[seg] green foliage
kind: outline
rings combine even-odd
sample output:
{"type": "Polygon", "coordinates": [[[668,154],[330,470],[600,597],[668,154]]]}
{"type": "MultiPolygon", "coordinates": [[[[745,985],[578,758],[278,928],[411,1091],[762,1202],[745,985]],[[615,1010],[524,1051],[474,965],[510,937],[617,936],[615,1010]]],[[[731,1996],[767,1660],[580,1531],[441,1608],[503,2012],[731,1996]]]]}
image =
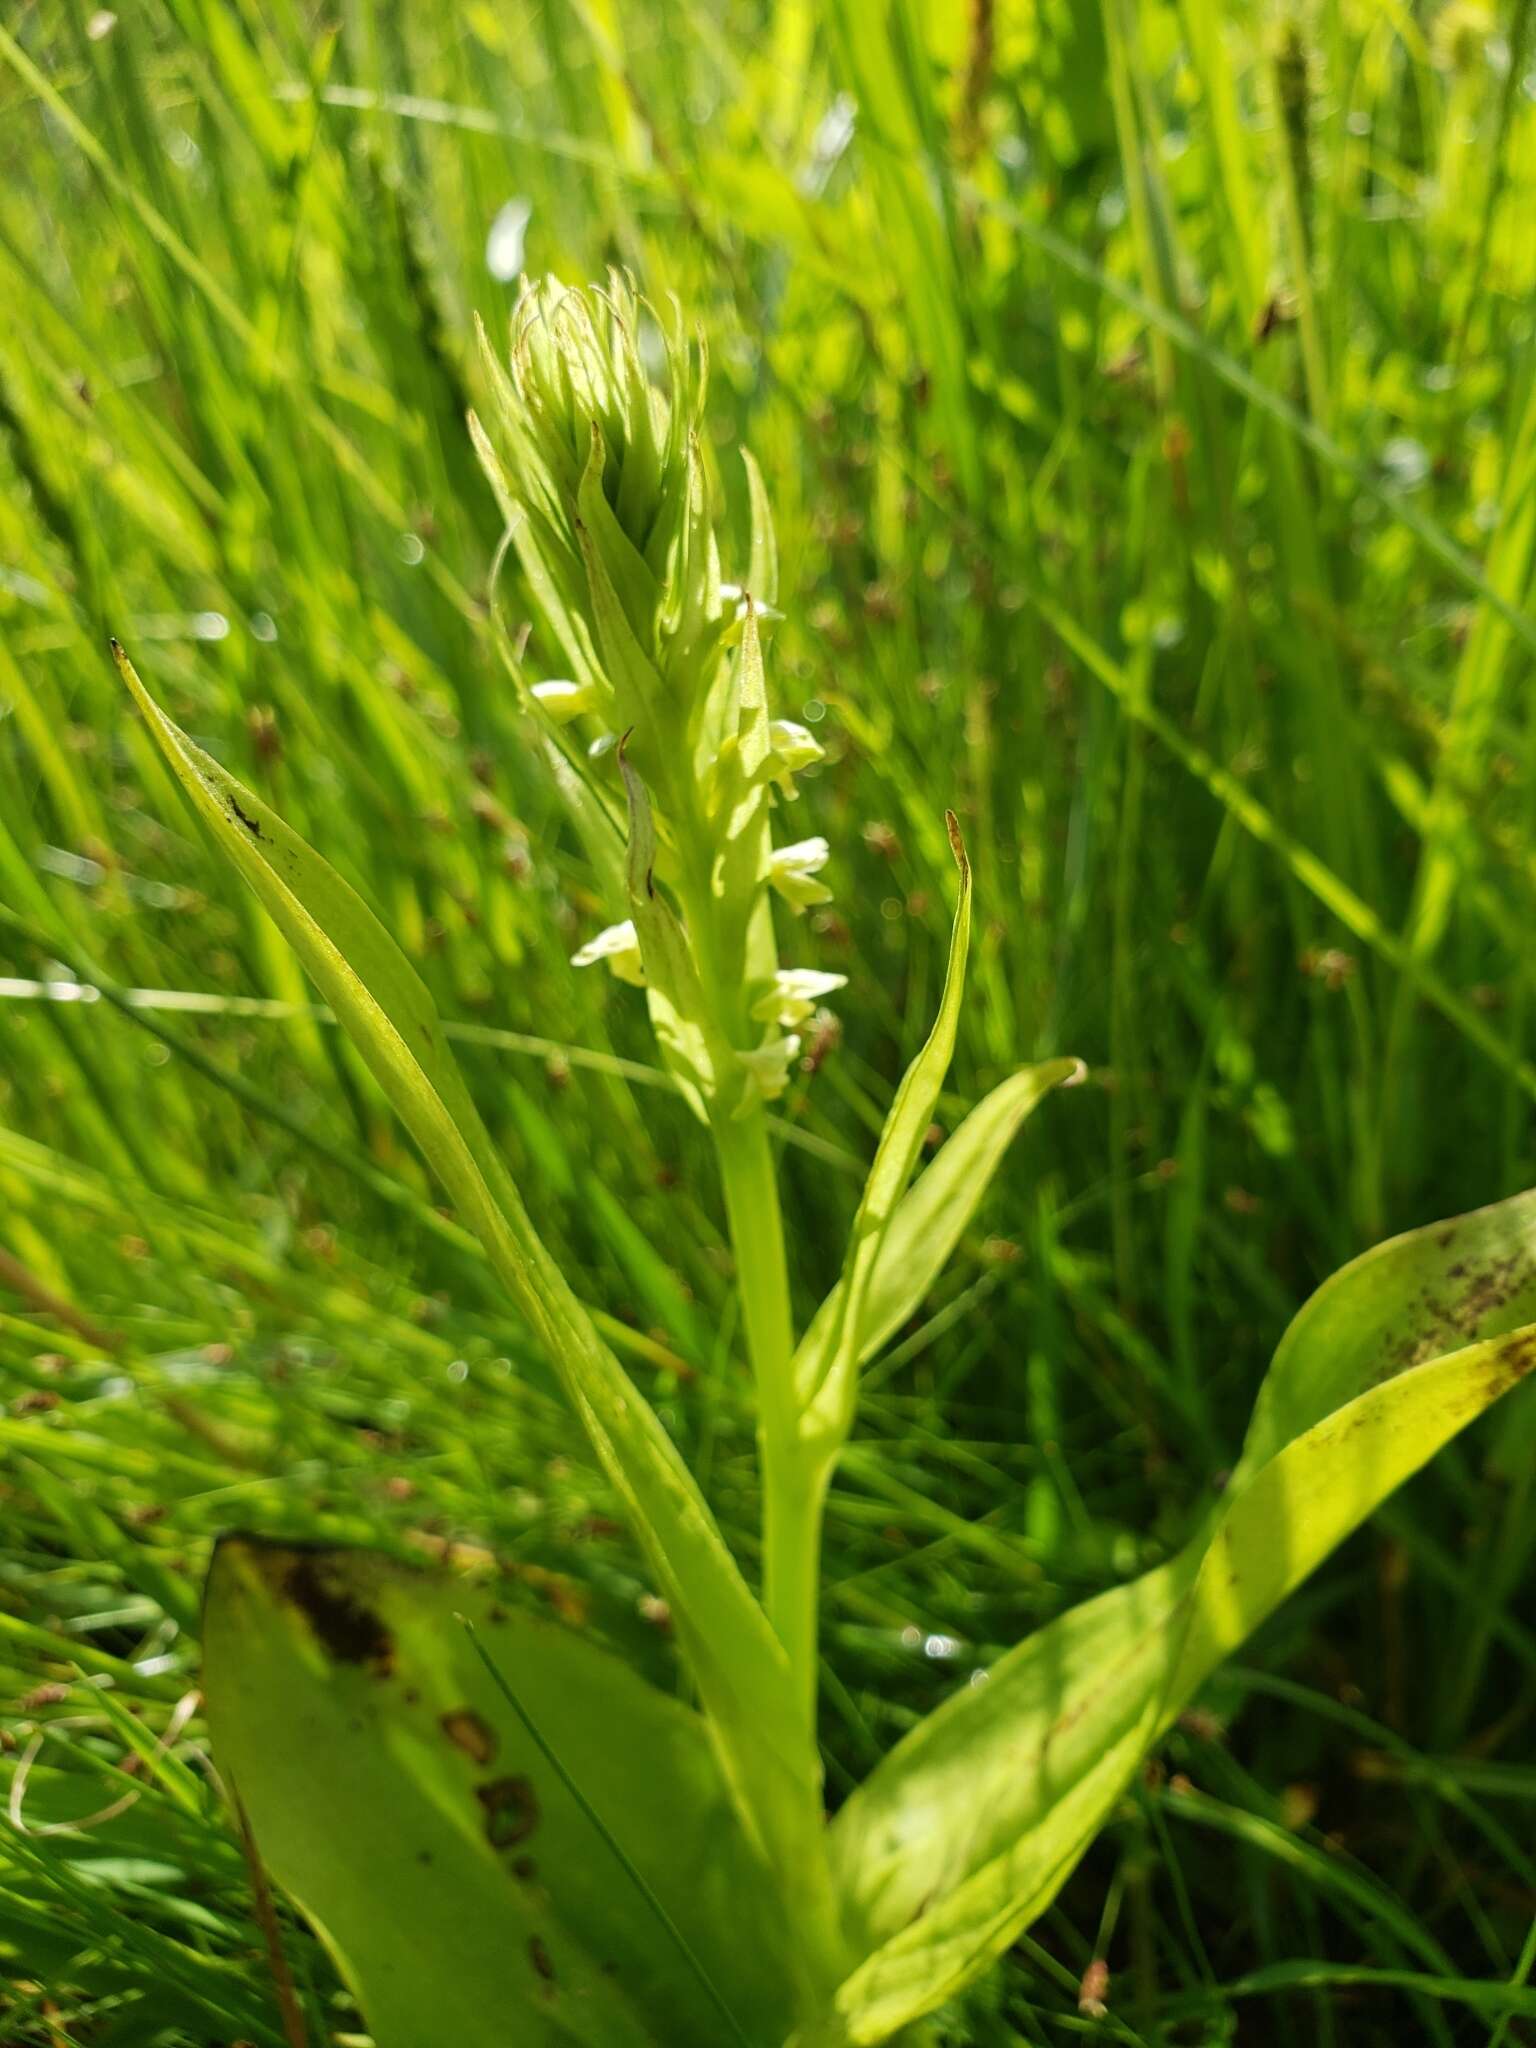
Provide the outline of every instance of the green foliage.
{"type": "Polygon", "coordinates": [[[670,1600],[742,1815],[787,1888],[791,1875],[802,1891],[807,1954],[794,1958],[813,1977],[831,1933],[817,1880],[820,1767],[794,1709],[783,1650],[749,1593],[696,1486],[653,1410],[640,1400],[552,1263],[469,1098],[424,987],[366,905],[260,799],[229,776],[160,713],[119,648],[121,671],[197,812],[298,953],[463,1215],[477,1232],[498,1274],[550,1361],[670,1600]]]}
{"type": "Polygon", "coordinates": [[[1529,1196],[1406,1236],[1361,1257],[1328,1282],[1292,1323],[1262,1388],[1243,1458],[1204,1529],[1166,1564],[1071,1611],[1039,1631],[905,1738],[840,1812],[833,1831],[837,1875],[864,1959],[837,1996],[837,2020],[805,2038],[824,2042],[882,2042],[1005,1949],[1051,1901],[1156,1739],[1216,1668],[1368,1513],[1468,1423],[1536,1367],[1536,1266],[1531,1265],[1533,1199],[1529,1196]],[[1440,1266],[1456,1278],[1428,1316],[1422,1288],[1440,1266]]]}
{"type": "Polygon", "coordinates": [[[210,1578],[203,1669],[220,1752],[273,1871],[324,1930],[382,2048],[453,2038],[471,2048],[508,2041],[622,2044],[782,2039],[795,1967],[777,1895],[739,1825],[700,1717],[656,1691],[569,1625],[510,1613],[491,1592],[391,1566],[357,1551],[304,1550],[228,1539],[217,1552],[210,1578]],[[513,1711],[476,1655],[464,1623],[472,1622],[517,1700],[513,1711]],[[558,1773],[529,1733],[528,1722],[555,1748],[558,1773]]]}
{"type": "MultiPolygon", "coordinates": [[[[670,1595],[712,1732],[759,1884],[777,1884],[785,1969],[796,1988],[795,2048],[888,2041],[961,1990],[1050,1904],[1156,1738],[1211,1673],[1383,1498],[1536,1364],[1532,1195],[1378,1249],[1333,1279],[1280,1346],[1245,1453],[1208,1528],[1164,1566],[1037,1631],[974,1688],[919,1724],[838,1816],[831,1891],[822,1843],[800,1793],[817,1768],[792,1747],[799,1722],[787,1685],[796,1639],[772,1637],[663,1434],[638,1427],[635,1398],[548,1260],[448,1060],[429,999],[370,912],[274,815],[170,725],[117,649],[124,676],[194,805],[295,945],[489,1252],[524,1315],[562,1367],[567,1393],[670,1595]],[[842,1941],[852,1940],[853,1971],[832,1990],[842,1941]],[[765,1676],[744,1690],[754,1653],[765,1676]]],[[[397,1618],[365,1564],[226,1549],[209,1591],[213,1737],[241,1780],[260,1787],[258,1828],[299,1897],[315,1902],[384,2048],[425,2048],[444,2020],[433,1987],[446,1970],[459,1986],[469,2038],[494,1989],[489,1963],[474,1972],[455,1958],[497,1955],[501,1869],[448,1856],[464,1824],[424,1837],[423,1820],[443,1806],[441,1746],[417,1677],[453,1666],[440,1641],[450,1588],[419,1596],[428,1609],[415,1657],[396,1670],[397,1618]],[[384,1789],[398,1778],[423,1816],[399,1828],[394,1854],[427,1852],[438,1915],[455,1933],[404,1964],[390,1930],[406,1906],[357,1816],[388,1809],[384,1789]],[[345,1801],[331,1792],[337,1752],[365,1754],[372,1768],[345,1801]],[[315,1693],[319,1719],[273,1713],[315,1693]],[[279,1611],[287,1656],[266,1665],[279,1611]]],[[[765,1420],[776,1402],[798,1430],[787,1471],[764,1444],[764,1489],[806,1559],[812,1608],[823,1493],[853,1420],[857,1366],[883,1317],[870,1295],[956,1041],[970,931],[970,869],[950,817],[962,888],[935,1029],[898,1087],[853,1223],[844,1272],[802,1379],[790,1358],[758,1360],[765,1420]]],[[[589,1745],[645,1746],[649,1705],[635,1716],[602,1669],[569,1669],[534,1641],[525,1654],[548,1689],[530,1718],[569,1723],[581,1692],[589,1745]]],[[[643,2040],[679,2023],[668,1978],[609,1997],[590,1938],[569,1987],[587,2039],[643,2040]]],[[[557,2039],[569,2033],[549,1948],[536,1928],[535,1968],[510,2003],[557,2039]]],[[[566,1925],[604,1924],[603,1896],[566,1876],[567,1849],[548,1879],[566,1925]]],[[[631,776],[630,841],[637,911],[648,888],[655,842],[638,784],[631,776]]],[[[696,934],[639,923],[641,958],[692,965],[696,934]]],[[[708,1947],[726,1951],[739,1897],[717,1893],[708,1947]]],[[[969,1197],[955,1186],[932,1234],[958,1238],[969,1197]]],[[[581,1745],[562,1771],[599,1813],[613,1792],[585,1790],[581,1745]]],[[[736,1241],[745,1285],[759,1248],[745,1232],[736,1241]]],[[[1046,1091],[1035,1077],[1014,1121],[1046,1091]]],[[[728,1189],[739,1156],[719,1148],[728,1189]]],[[[644,1832],[628,1814],[604,1832],[644,1832]]]]}
{"type": "MultiPolygon", "coordinates": [[[[0,1193],[1,2032],[29,2048],[292,2038],[232,1814],[207,1774],[197,1595],[213,1541],[231,1527],[484,1573],[507,1605],[575,1612],[662,1692],[692,1688],[626,1502],[574,1431],[555,1367],[269,916],[189,830],[165,764],[101,652],[116,632],[177,724],[356,888],[430,993],[467,1089],[552,1258],[679,1450],[745,1580],[804,1615],[804,1548],[770,1535],[751,1359],[814,1338],[893,1092],[933,1024],[954,871],[941,813],[957,813],[976,872],[969,994],[920,1165],[869,1287],[903,1322],[864,1343],[857,1422],[826,1490],[817,1739],[834,1810],[931,1711],[1081,1602],[1138,1583],[1204,1527],[1282,1329],[1323,1276],[1386,1236],[1536,1183],[1530,1026],[1532,8],[1321,0],[1269,20],[1204,1],[814,10],[799,0],[434,11],[359,0],[334,17],[208,0],[75,10],[37,0],[0,37],[0,1193]],[[766,793],[785,964],[847,985],[808,1017],[756,1145],[724,1125],[749,1238],[771,1173],[790,1221],[780,1290],[737,1270],[693,1041],[659,1057],[642,1000],[568,960],[629,912],[625,778],[590,709],[560,727],[538,683],[576,680],[464,427],[472,410],[513,473],[477,313],[502,364],[524,274],[599,285],[618,270],[661,316],[638,328],[645,376],[666,382],[669,339],[711,373],[695,445],[725,582],[756,599],[768,703],[822,747],[789,810],[766,793]],[[952,1146],[1064,1046],[1090,1062],[1086,1084],[1043,1101],[983,1193],[952,1146]],[[917,1205],[947,1180],[979,1200],[944,1261],[917,1205]]],[[[1119,2038],[1510,2045],[1531,2012],[1528,1689],[1536,1664],[1532,1395],[1523,1389],[1374,1515],[1164,1732],[1052,1908],[935,2023],[944,2047],[1017,2048],[1081,2028],[1119,2038]]],[[[278,1897],[278,1931],[311,2042],[358,2035],[363,2023],[312,1929],[278,1897]]],[[[1345,1360],[1382,1315],[1449,1349],[1456,1282],[1428,1245],[1424,1273],[1309,1352],[1345,1360]]],[[[1331,1364],[1255,1419],[1242,1477],[1334,1404],[1331,1364]]],[[[669,810],[638,733],[625,752],[650,801],[666,902],[669,810]]],[[[627,534],[607,454],[591,485],[627,534]]],[[[733,1053],[789,1030],[744,1017],[733,1053]]]]}

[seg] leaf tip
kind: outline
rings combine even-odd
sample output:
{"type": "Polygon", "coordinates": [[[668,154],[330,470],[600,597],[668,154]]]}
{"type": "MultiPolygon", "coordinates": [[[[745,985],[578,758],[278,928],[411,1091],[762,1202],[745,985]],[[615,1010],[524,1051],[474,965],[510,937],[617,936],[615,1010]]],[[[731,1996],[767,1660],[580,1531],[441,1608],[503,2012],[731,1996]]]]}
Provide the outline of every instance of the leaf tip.
{"type": "Polygon", "coordinates": [[[970,878],[970,864],[960,829],[958,818],[953,810],[945,809],[945,820],[952,852],[961,875],[962,885],[968,885],[970,878]]]}
{"type": "Polygon", "coordinates": [[[1064,1078],[1060,1085],[1065,1088],[1076,1087],[1085,1083],[1090,1078],[1090,1068],[1080,1057],[1074,1057],[1071,1071],[1064,1078]]]}

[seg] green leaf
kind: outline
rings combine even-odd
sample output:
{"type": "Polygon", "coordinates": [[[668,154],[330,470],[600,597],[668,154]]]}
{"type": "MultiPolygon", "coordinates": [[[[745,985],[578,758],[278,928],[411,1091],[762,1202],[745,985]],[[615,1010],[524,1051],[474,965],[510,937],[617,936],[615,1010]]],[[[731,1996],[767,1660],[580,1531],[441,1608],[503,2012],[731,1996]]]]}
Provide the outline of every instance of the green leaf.
{"type": "Polygon", "coordinates": [[[1242,1463],[1203,1531],[1170,1562],[1071,1611],[1032,1636],[905,1738],[841,1810],[832,1827],[833,1862],[852,1938],[865,1958],[839,1991],[827,2020],[795,2037],[798,2048],[878,2042],[935,2007],[981,1970],[1048,1906],[1153,1743],[1215,1667],[1398,1485],[1536,1364],[1536,1197],[1525,1195],[1449,1223],[1416,1231],[1351,1262],[1300,1311],[1275,1356],[1242,1463]]]}
{"type": "Polygon", "coordinates": [[[772,1879],[739,1825],[701,1718],[568,1627],[503,1608],[493,1592],[356,1551],[302,1548],[231,1537],[218,1546],[204,1612],[204,1683],[215,1749],[274,1875],[314,1919],[355,1991],[378,2048],[533,2048],[546,2043],[598,2048],[781,2041],[788,2023],[789,1935],[772,1879]],[[474,1646],[480,1641],[523,1713],[505,1699],[474,1646]]]}
{"type": "Polygon", "coordinates": [[[737,1804],[765,1854],[793,1882],[804,1916],[803,1960],[808,1975],[830,1970],[835,1947],[824,1861],[819,1759],[806,1733],[783,1649],[742,1576],[675,1444],[603,1342],[541,1241],[461,1079],[429,993],[381,924],[352,888],[258,798],[192,743],[160,710],[115,642],[117,663],[162,751],[200,817],[294,948],[468,1224],[479,1236],[515,1303],[546,1350],[668,1600],[737,1804]]]}
{"type": "Polygon", "coordinates": [[[1235,1481],[1261,1465],[1286,1443],[1379,1377],[1454,1350],[1471,1339],[1500,1335],[1536,1318],[1536,1270],[1530,1261],[1536,1226],[1535,1189],[1444,1223],[1406,1233],[1372,1248],[1325,1282],[1299,1311],[1281,1340],[1256,1402],[1235,1481]]]}
{"type": "Polygon", "coordinates": [[[771,505],[759,465],[749,450],[743,447],[741,454],[747,477],[750,509],[750,547],[746,589],[757,604],[772,607],[778,603],[778,561],[776,537],[771,505]]]}
{"type": "Polygon", "coordinates": [[[847,1436],[855,1402],[860,1341],[874,1278],[900,1200],[909,1182],[953,1055],[962,1001],[971,922],[971,872],[955,816],[947,811],[946,824],[961,879],[945,981],[931,1035],[903,1076],[885,1123],[852,1226],[842,1277],[833,1293],[827,1330],[814,1351],[803,1344],[796,1356],[796,1393],[809,1441],[836,1449],[847,1436]]]}
{"type": "MultiPolygon", "coordinates": [[[[1052,1090],[1082,1077],[1085,1070],[1076,1059],[1062,1058],[1018,1070],[994,1089],[968,1114],[898,1205],[878,1253],[854,1338],[858,1364],[867,1361],[921,1305],[979,1206],[1006,1151],[1023,1122],[1052,1090]]],[[[816,1313],[801,1342],[796,1361],[797,1377],[818,1378],[817,1362],[835,1338],[844,1309],[846,1282],[841,1278],[816,1313]]]]}

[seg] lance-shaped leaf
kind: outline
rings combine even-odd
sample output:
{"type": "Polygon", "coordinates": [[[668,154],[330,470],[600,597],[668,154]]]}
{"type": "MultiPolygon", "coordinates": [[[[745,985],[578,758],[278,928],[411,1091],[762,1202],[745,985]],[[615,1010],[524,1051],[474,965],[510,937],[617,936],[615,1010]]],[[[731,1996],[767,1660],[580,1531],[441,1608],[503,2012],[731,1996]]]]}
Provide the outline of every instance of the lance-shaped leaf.
{"type": "Polygon", "coordinates": [[[114,642],[119,667],[161,749],[201,819],[293,947],[453,1200],[463,1221],[478,1234],[517,1307],[544,1347],[670,1603],[737,1804],[768,1859],[793,1878],[806,1916],[803,1954],[809,1970],[828,1968],[833,1945],[822,1841],[819,1761],[806,1736],[783,1650],[741,1574],[674,1443],[603,1342],[540,1239],[462,1081],[429,993],[387,932],[353,889],[255,795],[191,742],[160,710],[114,642]]]}
{"type": "Polygon", "coordinates": [[[931,1034],[903,1077],[889,1110],[852,1226],[842,1276],[833,1294],[825,1334],[814,1351],[802,1345],[796,1359],[796,1396],[806,1420],[806,1440],[835,1450],[847,1436],[855,1400],[860,1339],[873,1280],[900,1200],[909,1183],[953,1055],[962,1001],[971,922],[971,872],[955,816],[945,813],[952,848],[961,878],[944,986],[931,1034]]]}
{"type": "Polygon", "coordinates": [[[314,1920],[355,1992],[377,2048],[557,2048],[778,2048],[789,2021],[790,1941],[776,1887],[738,1822],[701,1718],[568,1627],[504,1607],[492,1590],[360,1553],[226,1538],[210,1571],[204,1623],[204,1684],[215,1750],[273,1873],[314,1920]],[[477,1643],[512,1693],[510,1702],[489,1673],[477,1643]]]}
{"type": "Polygon", "coordinates": [[[778,603],[778,562],[776,538],[771,504],[759,466],[750,451],[743,448],[742,457],[747,477],[750,511],[750,543],[747,590],[759,604],[772,607],[778,603]]]}
{"type": "Polygon", "coordinates": [[[832,1830],[834,1868],[855,1946],[865,1954],[822,2024],[796,2036],[797,2048],[879,2042],[939,2004],[989,1963],[1051,1902],[1151,1745],[1212,1671],[1387,1495],[1536,1364],[1536,1196],[1528,1194],[1449,1223],[1414,1232],[1356,1260],[1326,1284],[1296,1318],[1278,1350],[1236,1475],[1199,1536],[1166,1565],[1096,1598],[1041,1629],[904,1739],[839,1813],[832,1830]]]}
{"type": "MultiPolygon", "coordinates": [[[[991,1091],[966,1117],[898,1204],[877,1255],[854,1339],[858,1363],[864,1363],[916,1312],[975,1214],[1010,1143],[1025,1120],[1051,1091],[1081,1078],[1086,1070],[1076,1058],[1061,1058],[1019,1070],[991,1091]]],[[[800,1344],[796,1367],[797,1377],[816,1378],[818,1361],[835,1338],[845,1308],[846,1280],[841,1278],[818,1309],[800,1344]]]]}

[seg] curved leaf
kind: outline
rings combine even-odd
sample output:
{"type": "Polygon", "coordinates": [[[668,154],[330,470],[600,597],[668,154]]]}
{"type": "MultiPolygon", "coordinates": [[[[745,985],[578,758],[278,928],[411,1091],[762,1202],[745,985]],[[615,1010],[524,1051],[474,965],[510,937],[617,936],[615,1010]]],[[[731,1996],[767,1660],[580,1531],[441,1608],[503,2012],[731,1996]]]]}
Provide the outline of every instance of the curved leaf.
{"type": "Polygon", "coordinates": [[[378,2048],[570,2048],[715,2048],[720,2042],[776,2047],[789,2021],[789,1939],[773,1881],[739,1825],[701,1718],[564,1625],[501,1608],[492,1592],[355,1551],[302,1548],[235,1537],[221,1543],[210,1574],[205,1617],[204,1681],[214,1744],[274,1874],[320,1927],[357,1995],[378,2048]],[[555,1752],[557,1771],[489,1676],[459,1616],[469,1617],[524,1712],[555,1752]],[[596,1827],[560,1774],[602,1822],[596,1827]]]}
{"type": "Polygon", "coordinates": [[[935,1021],[926,1041],[905,1072],[888,1112],[852,1226],[842,1276],[831,1296],[827,1331],[815,1350],[803,1343],[795,1356],[795,1387],[810,1443],[836,1451],[847,1436],[856,1397],[859,1344],[875,1274],[902,1197],[911,1179],[956,1043],[971,929],[972,879],[970,866],[954,813],[946,812],[946,823],[960,881],[945,980],[935,1021]]]}
{"type": "MultiPolygon", "coordinates": [[[[1085,1074],[1080,1060],[1060,1058],[1018,1070],[986,1095],[962,1121],[896,1208],[875,1262],[856,1335],[858,1363],[866,1362],[917,1309],[941,1272],[974,1215],[1018,1129],[1049,1092],[1085,1074]]],[[[844,1302],[846,1282],[841,1278],[819,1307],[798,1349],[797,1376],[817,1377],[816,1362],[835,1337],[844,1302]]]]}
{"type": "Polygon", "coordinates": [[[784,1652],[728,1549],[690,1472],[657,1416],[630,1383],[539,1238],[463,1083],[429,993],[388,933],[352,888],[254,794],[190,741],[160,710],[115,642],[113,655],[155,738],[199,816],[295,950],[467,1222],[477,1233],[521,1313],[544,1346],[668,1598],[739,1808],[771,1861],[793,1881],[804,1922],[806,1975],[829,1971],[835,1947],[823,1856],[819,1758],[806,1735],[784,1652]]]}
{"type": "Polygon", "coordinates": [[[839,1813],[831,1828],[834,1866],[854,1944],[864,1955],[822,2025],[794,2037],[799,2048],[878,2042],[935,2007],[994,1959],[1053,1899],[1151,1745],[1215,1667],[1390,1493],[1536,1364],[1536,1310],[1536,1195],[1527,1195],[1385,1244],[1343,1269],[1301,1310],[1280,1346],[1258,1405],[1244,1460],[1204,1530],[1170,1562],[1063,1615],[1008,1654],[983,1683],[955,1696],[901,1742],[839,1813]]]}

